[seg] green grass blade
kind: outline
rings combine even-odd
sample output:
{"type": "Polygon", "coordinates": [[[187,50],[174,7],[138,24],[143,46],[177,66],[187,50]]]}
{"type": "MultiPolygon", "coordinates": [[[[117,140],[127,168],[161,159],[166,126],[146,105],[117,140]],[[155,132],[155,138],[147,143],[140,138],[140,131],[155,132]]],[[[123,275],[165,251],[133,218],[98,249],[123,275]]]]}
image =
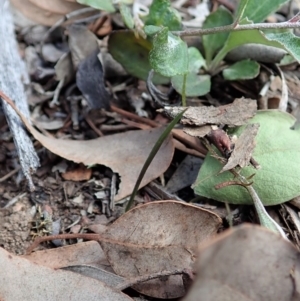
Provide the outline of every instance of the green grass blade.
{"type": "Polygon", "coordinates": [[[147,170],[158,151],[161,146],[172,130],[179,121],[183,115],[186,110],[185,108],[185,110],[178,114],[173,120],[166,128],[159,138],[154,146],[151,151],[146,161],[145,162],[139,175],[135,185],[129,201],[126,207],[125,212],[126,212],[132,207],[134,199],[139,188],[141,182],[147,170]]]}

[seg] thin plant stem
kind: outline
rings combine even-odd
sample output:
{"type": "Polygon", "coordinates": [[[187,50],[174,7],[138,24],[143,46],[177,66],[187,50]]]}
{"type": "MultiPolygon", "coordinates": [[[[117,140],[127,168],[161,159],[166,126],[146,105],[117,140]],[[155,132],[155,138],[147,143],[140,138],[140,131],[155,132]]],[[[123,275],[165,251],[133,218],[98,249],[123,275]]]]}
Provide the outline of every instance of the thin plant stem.
{"type": "Polygon", "coordinates": [[[242,187],[246,188],[252,199],[261,225],[275,232],[279,233],[282,237],[286,239],[286,236],[284,232],[280,226],[275,222],[267,212],[258,195],[252,185],[247,185],[248,183],[246,179],[241,174],[237,173],[234,172],[234,175],[242,182],[240,183],[247,184],[242,187]]]}
{"type": "Polygon", "coordinates": [[[179,121],[187,109],[185,109],[174,118],[160,136],[159,138],[152,149],[147,159],[144,164],[140,173],[137,180],[130,198],[125,210],[127,212],[132,207],[135,196],[138,190],[144,176],[147,170],[158,151],[163,143],[171,132],[172,130],[179,121]]]}
{"type": "Polygon", "coordinates": [[[186,99],[186,86],[187,74],[185,74],[183,75],[183,79],[182,94],[182,106],[185,107],[187,106],[186,99]]]}
{"type": "Polygon", "coordinates": [[[224,26],[217,27],[205,29],[196,29],[180,31],[175,31],[171,32],[175,35],[180,36],[201,36],[206,35],[223,32],[234,31],[255,30],[282,29],[287,29],[300,28],[300,22],[281,22],[279,23],[258,23],[250,24],[238,25],[232,24],[224,26]]]}

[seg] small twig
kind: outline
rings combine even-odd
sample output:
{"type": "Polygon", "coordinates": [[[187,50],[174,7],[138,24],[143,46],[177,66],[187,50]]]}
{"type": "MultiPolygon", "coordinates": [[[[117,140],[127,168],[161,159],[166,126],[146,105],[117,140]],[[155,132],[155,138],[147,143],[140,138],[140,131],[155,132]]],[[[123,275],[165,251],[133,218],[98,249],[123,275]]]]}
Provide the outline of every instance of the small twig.
{"type": "Polygon", "coordinates": [[[88,240],[93,240],[98,241],[101,239],[101,235],[97,234],[83,234],[78,233],[74,234],[64,234],[54,235],[42,237],[37,237],[34,241],[26,250],[26,254],[28,255],[38,246],[42,243],[48,241],[60,239],[75,239],[80,238],[88,240]]]}
{"type": "Polygon", "coordinates": [[[27,195],[26,191],[25,193],[20,194],[16,196],[7,203],[3,208],[7,208],[15,204],[16,203],[25,196],[27,195]]]}
{"type": "Polygon", "coordinates": [[[216,33],[232,31],[232,32],[236,31],[255,30],[279,29],[287,29],[300,28],[300,23],[290,22],[283,22],[279,23],[258,23],[250,24],[238,25],[232,24],[224,26],[217,27],[205,29],[196,29],[181,31],[175,31],[171,32],[175,35],[180,36],[196,36],[200,35],[200,36],[212,34],[216,33]]]}
{"type": "Polygon", "coordinates": [[[89,117],[88,115],[85,115],[85,120],[88,124],[94,131],[99,137],[103,137],[104,135],[102,131],[97,128],[93,122],[89,117]]]}
{"type": "MultiPolygon", "coordinates": [[[[111,110],[121,115],[134,120],[140,123],[143,123],[155,128],[156,127],[162,126],[162,125],[152,120],[142,117],[139,116],[135,114],[124,110],[117,107],[113,105],[111,105],[111,110]]],[[[199,145],[187,139],[186,139],[177,133],[176,130],[172,130],[172,133],[173,137],[180,141],[191,148],[201,153],[205,156],[207,152],[204,147],[202,147],[199,145]]]]}
{"type": "Polygon", "coordinates": [[[151,120],[143,117],[141,117],[135,114],[124,110],[117,107],[113,105],[111,105],[111,109],[112,111],[117,113],[128,118],[132,119],[141,123],[144,123],[151,126],[152,127],[156,127],[161,126],[156,122],[151,120]]]}
{"type": "Polygon", "coordinates": [[[0,183],[3,182],[8,179],[22,169],[20,168],[22,167],[19,167],[11,171],[4,176],[0,178],[0,183]]]}

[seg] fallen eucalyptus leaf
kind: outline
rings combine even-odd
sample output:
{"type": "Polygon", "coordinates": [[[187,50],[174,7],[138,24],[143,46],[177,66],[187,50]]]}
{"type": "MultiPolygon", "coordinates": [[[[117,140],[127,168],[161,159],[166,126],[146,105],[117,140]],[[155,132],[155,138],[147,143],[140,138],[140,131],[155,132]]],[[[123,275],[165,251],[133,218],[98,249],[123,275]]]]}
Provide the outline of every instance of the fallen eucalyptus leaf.
{"type": "MultiPolygon", "coordinates": [[[[254,174],[256,175],[252,178],[254,188],[264,205],[274,205],[283,203],[295,197],[300,195],[300,182],[299,184],[300,171],[299,167],[300,163],[300,132],[296,130],[291,129],[295,122],[295,118],[288,113],[272,110],[258,111],[256,115],[248,123],[259,123],[260,127],[256,139],[256,146],[253,153],[253,156],[259,163],[261,167],[258,171],[251,167],[246,167],[241,170],[241,175],[247,178],[254,174]]],[[[225,182],[234,180],[234,176],[229,171],[219,174],[223,166],[219,161],[208,154],[205,159],[198,176],[197,180],[193,186],[196,194],[220,201],[237,204],[252,204],[251,198],[245,188],[238,186],[228,186],[218,190],[215,189],[215,185],[225,182]]],[[[239,136],[243,132],[244,126],[242,126],[229,133],[239,136]]]]}
{"type": "MultiPolygon", "coordinates": [[[[140,172],[151,150],[164,129],[163,127],[149,130],[137,131],[129,131],[124,133],[106,136],[91,140],[84,141],[76,140],[63,140],[45,136],[37,131],[17,109],[10,99],[2,98],[9,103],[18,114],[28,130],[42,145],[55,154],[69,160],[87,165],[101,164],[111,168],[116,173],[121,177],[121,181],[118,193],[115,197],[115,201],[121,200],[131,193],[140,172]]],[[[144,186],[154,179],[160,176],[169,166],[173,156],[174,146],[170,135],[163,143],[142,180],[140,187],[144,186]]]]}
{"type": "Polygon", "coordinates": [[[1,283],[7,283],[0,287],[0,299],[8,301],[11,300],[27,300],[36,301],[43,300],[47,301],[54,300],[89,300],[118,301],[132,300],[130,297],[109,287],[100,281],[71,272],[60,270],[56,270],[35,264],[26,259],[13,255],[0,248],[0,275],[1,283]]]}
{"type": "Polygon", "coordinates": [[[199,252],[199,260],[197,266],[197,276],[189,292],[183,301],[250,301],[299,300],[300,271],[299,256],[299,252],[291,243],[286,240],[281,238],[276,234],[261,227],[249,225],[244,225],[222,233],[216,238],[201,246],[199,252]]]}
{"type": "MultiPolygon", "coordinates": [[[[160,272],[187,269],[191,269],[195,260],[195,250],[199,243],[215,235],[221,223],[221,219],[214,213],[186,203],[169,200],[148,203],[134,208],[123,215],[110,226],[106,234],[107,240],[99,241],[110,263],[116,274],[128,278],[145,275],[149,275],[160,272]]],[[[181,276],[177,275],[162,279],[153,280],[134,286],[135,289],[147,295],[158,298],[177,298],[182,296],[185,292],[181,276]]]]}

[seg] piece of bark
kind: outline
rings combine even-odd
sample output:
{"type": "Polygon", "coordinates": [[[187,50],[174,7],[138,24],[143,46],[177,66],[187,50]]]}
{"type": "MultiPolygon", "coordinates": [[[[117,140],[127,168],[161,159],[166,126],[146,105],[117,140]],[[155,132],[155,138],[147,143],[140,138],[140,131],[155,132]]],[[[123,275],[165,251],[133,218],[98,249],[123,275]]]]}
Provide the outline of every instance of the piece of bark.
{"type": "Polygon", "coordinates": [[[226,165],[222,168],[221,172],[223,172],[232,169],[237,166],[244,167],[248,165],[249,165],[255,145],[255,138],[258,132],[260,124],[248,124],[236,142],[234,148],[228,161],[226,165]]]}
{"type": "Polygon", "coordinates": [[[212,131],[212,126],[210,125],[203,125],[205,126],[195,127],[191,126],[187,126],[183,128],[184,133],[185,133],[191,136],[195,137],[202,138],[207,135],[212,131]]]}
{"type": "MultiPolygon", "coordinates": [[[[27,72],[18,52],[18,46],[15,38],[13,22],[9,7],[9,1],[0,0],[0,35],[2,38],[0,61],[0,91],[13,100],[18,108],[29,120],[30,116],[24,88],[22,80],[28,78],[27,72]]],[[[39,165],[39,159],[35,151],[32,143],[18,116],[8,103],[2,100],[2,107],[12,134],[23,172],[28,181],[30,190],[34,190],[34,186],[31,175],[37,168],[39,165]]]]}
{"type": "MultiPolygon", "coordinates": [[[[221,124],[231,126],[239,126],[245,124],[248,119],[252,118],[255,114],[257,110],[257,105],[256,100],[244,98],[238,98],[240,99],[235,99],[233,103],[227,105],[216,107],[211,106],[209,107],[205,106],[201,107],[189,107],[184,114],[181,120],[181,124],[194,125],[198,126],[210,124],[219,125],[221,124]]],[[[185,109],[185,107],[164,107],[163,112],[169,116],[173,118],[185,109]]]]}

